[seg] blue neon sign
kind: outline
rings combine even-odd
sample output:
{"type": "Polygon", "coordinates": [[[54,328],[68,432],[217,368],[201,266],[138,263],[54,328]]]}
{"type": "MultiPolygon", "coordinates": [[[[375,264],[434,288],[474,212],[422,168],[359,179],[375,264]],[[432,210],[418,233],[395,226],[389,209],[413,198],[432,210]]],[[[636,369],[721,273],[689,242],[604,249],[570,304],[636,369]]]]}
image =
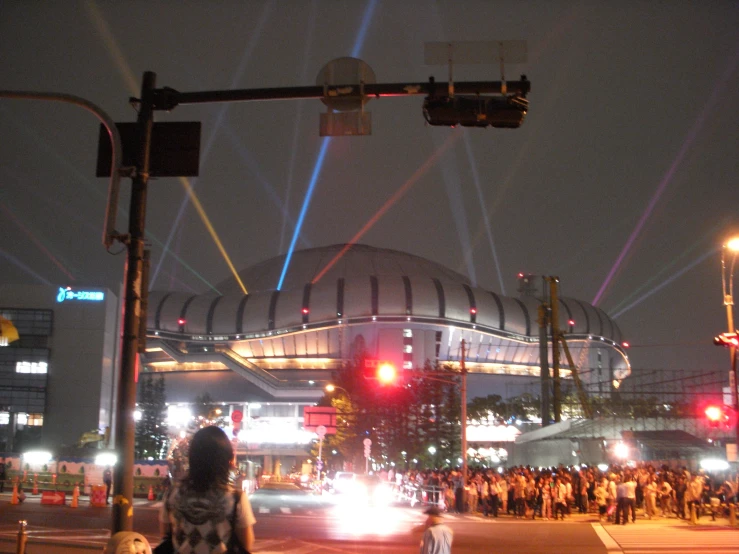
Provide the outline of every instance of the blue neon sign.
{"type": "Polygon", "coordinates": [[[103,301],[105,293],[101,291],[90,291],[82,290],[78,291],[72,290],[70,286],[65,288],[60,287],[57,294],[56,301],[59,303],[66,301],[103,301]]]}

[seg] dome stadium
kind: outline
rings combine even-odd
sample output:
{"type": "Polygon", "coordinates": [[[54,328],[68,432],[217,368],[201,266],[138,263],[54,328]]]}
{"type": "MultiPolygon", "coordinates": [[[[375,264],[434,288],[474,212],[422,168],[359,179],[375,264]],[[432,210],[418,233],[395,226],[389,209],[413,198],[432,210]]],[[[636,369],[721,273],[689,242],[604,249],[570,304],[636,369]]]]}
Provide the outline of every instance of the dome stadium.
{"type": "MultiPolygon", "coordinates": [[[[386,360],[409,372],[427,363],[459,365],[462,356],[461,341],[465,340],[465,363],[471,379],[470,398],[494,392],[504,397],[528,391],[538,395],[540,368],[538,311],[541,300],[530,294],[512,298],[473,286],[468,278],[433,261],[399,251],[368,246],[339,244],[294,252],[278,291],[286,256],[278,256],[241,271],[238,276],[250,291],[245,295],[235,278],[218,285],[219,293],[196,294],[162,291],[150,291],[148,300],[146,353],[142,358],[144,371],[161,373],[166,379],[168,401],[177,402],[191,401],[196,391],[206,391],[219,402],[252,402],[311,403],[323,396],[323,386],[332,380],[332,372],[351,359],[360,347],[373,359],[386,360]]],[[[586,389],[605,393],[630,374],[629,362],[622,345],[622,334],[616,323],[597,307],[573,298],[559,298],[559,324],[586,389]]],[[[565,380],[572,376],[564,359],[561,374],[565,380]]]]}

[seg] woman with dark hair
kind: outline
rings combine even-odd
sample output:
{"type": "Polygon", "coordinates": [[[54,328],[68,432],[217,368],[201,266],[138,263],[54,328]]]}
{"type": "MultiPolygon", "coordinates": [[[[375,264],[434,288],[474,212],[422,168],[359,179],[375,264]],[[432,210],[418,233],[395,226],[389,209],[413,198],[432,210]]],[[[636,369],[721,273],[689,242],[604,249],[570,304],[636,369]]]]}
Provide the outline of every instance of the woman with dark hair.
{"type": "Polygon", "coordinates": [[[229,484],[229,473],[234,455],[232,446],[226,435],[220,428],[212,426],[200,429],[194,436],[189,447],[189,471],[183,479],[172,487],[162,506],[160,514],[160,525],[163,536],[171,536],[175,553],[204,554],[231,552],[234,539],[247,550],[252,550],[254,542],[253,526],[256,522],[246,494],[232,490],[229,484]]]}

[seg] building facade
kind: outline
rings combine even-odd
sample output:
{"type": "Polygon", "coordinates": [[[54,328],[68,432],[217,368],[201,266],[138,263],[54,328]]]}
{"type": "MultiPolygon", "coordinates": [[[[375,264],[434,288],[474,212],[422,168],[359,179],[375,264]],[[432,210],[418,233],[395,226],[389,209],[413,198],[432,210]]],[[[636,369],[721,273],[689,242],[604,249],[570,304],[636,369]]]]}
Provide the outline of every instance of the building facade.
{"type": "Polygon", "coordinates": [[[111,291],[103,288],[36,285],[0,285],[0,315],[12,322],[18,331],[20,339],[0,349],[0,452],[23,449],[25,444],[55,449],[63,445],[75,445],[82,434],[95,430],[104,435],[106,428],[114,429],[113,409],[118,351],[119,300],[111,291]]]}

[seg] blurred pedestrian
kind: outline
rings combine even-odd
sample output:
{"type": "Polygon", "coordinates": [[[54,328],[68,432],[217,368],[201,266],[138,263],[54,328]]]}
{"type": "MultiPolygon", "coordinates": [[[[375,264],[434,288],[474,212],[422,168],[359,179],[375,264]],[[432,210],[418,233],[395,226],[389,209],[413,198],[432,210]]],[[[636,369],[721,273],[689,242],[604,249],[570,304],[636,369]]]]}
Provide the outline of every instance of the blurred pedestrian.
{"type": "Polygon", "coordinates": [[[438,506],[432,506],[424,512],[428,516],[424,525],[425,528],[421,542],[420,554],[452,554],[453,530],[443,523],[442,514],[438,506]]]}
{"type": "Polygon", "coordinates": [[[106,504],[109,504],[109,500],[112,484],[112,472],[109,466],[105,468],[103,475],[103,481],[106,488],[106,504]]]}

